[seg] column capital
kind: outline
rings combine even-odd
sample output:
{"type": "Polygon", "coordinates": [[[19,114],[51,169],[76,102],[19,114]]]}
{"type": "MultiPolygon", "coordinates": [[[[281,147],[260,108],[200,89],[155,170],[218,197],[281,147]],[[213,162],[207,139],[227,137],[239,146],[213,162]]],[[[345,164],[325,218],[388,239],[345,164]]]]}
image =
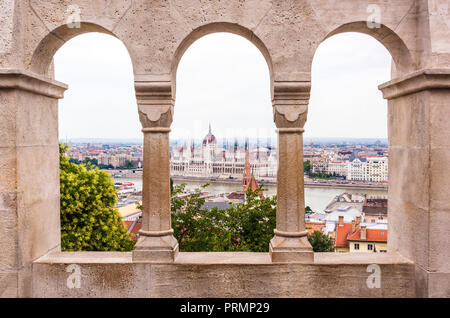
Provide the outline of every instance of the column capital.
{"type": "Polygon", "coordinates": [[[29,71],[14,69],[0,69],[0,89],[4,88],[9,89],[17,89],[31,92],[36,94],[58,99],[64,98],[64,93],[68,87],[66,84],[57,81],[34,73],[29,71]]]}
{"type": "Polygon", "coordinates": [[[274,93],[272,102],[273,106],[274,122],[278,128],[303,128],[304,125],[307,119],[307,112],[310,95],[311,83],[310,81],[274,81],[274,93]]]}
{"type": "Polygon", "coordinates": [[[169,128],[173,120],[174,100],[172,94],[172,86],[170,81],[156,80],[139,79],[135,81],[135,89],[140,121],[144,129],[153,128],[169,128]]]}
{"type": "Polygon", "coordinates": [[[388,100],[419,92],[424,90],[450,88],[450,68],[442,68],[438,69],[423,69],[392,80],[378,86],[379,90],[381,90],[384,98],[388,100]]]}

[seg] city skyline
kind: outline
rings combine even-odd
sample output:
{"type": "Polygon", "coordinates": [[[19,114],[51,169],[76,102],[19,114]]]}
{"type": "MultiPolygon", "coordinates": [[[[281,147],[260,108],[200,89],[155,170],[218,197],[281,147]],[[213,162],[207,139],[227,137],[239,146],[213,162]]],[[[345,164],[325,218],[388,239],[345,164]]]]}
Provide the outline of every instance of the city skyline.
{"type": "MultiPolygon", "coordinates": [[[[177,74],[177,95],[171,139],[187,136],[200,140],[209,123],[213,121],[216,133],[231,138],[244,135],[251,138],[276,139],[270,98],[269,75],[266,62],[257,48],[247,40],[239,36],[225,33],[219,33],[206,36],[196,41],[185,53],[180,63],[177,74]]],[[[140,125],[136,111],[137,107],[134,94],[132,65],[125,46],[118,39],[102,34],[86,34],[70,40],[55,55],[56,79],[69,84],[69,89],[60,104],[60,139],[86,138],[141,139],[140,125]],[[86,81],[85,72],[91,76],[86,81]],[[98,44],[102,45],[103,49],[98,49],[98,44]],[[105,55],[104,50],[110,53],[105,55]]],[[[378,84],[389,80],[390,56],[381,44],[368,36],[350,33],[335,36],[327,40],[318,48],[312,67],[312,88],[308,120],[305,126],[305,138],[336,137],[348,138],[361,137],[386,138],[386,104],[377,88],[378,84]],[[352,59],[334,57],[346,55],[353,53],[352,59]]]]}
{"type": "MultiPolygon", "coordinates": [[[[366,138],[362,137],[360,138],[330,137],[306,137],[303,141],[304,145],[309,147],[311,140],[316,145],[348,144],[351,145],[364,145],[379,142],[383,145],[387,145],[388,139],[386,138],[366,138]]],[[[68,143],[85,144],[89,143],[96,144],[123,144],[121,145],[143,144],[143,138],[130,139],[122,138],[124,139],[116,138],[70,138],[68,139],[60,139],[59,143],[68,143]]],[[[259,140],[262,145],[267,144],[268,139],[269,140],[276,145],[276,139],[248,138],[244,137],[231,139],[218,137],[217,139],[220,144],[225,141],[225,142],[234,143],[236,139],[242,147],[247,140],[254,143],[259,140]]],[[[202,138],[196,139],[172,139],[169,140],[171,145],[177,142],[188,142],[193,141],[197,144],[201,143],[202,138]]]]}

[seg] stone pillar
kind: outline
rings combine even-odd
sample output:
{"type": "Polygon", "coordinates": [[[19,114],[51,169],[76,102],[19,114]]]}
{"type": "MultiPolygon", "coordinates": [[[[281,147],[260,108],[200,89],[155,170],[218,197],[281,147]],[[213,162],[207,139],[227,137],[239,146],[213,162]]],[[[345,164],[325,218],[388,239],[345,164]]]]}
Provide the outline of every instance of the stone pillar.
{"type": "Polygon", "coordinates": [[[273,262],[292,262],[313,263],[313,249],[307,239],[305,225],[304,175],[303,168],[303,127],[306,121],[310,90],[310,82],[275,82],[273,104],[274,120],[278,129],[278,155],[277,190],[277,208],[275,236],[270,243],[270,254],[273,262]]]}
{"type": "Polygon", "coordinates": [[[135,87],[138,105],[139,116],[143,129],[144,138],[142,208],[143,225],[133,252],[133,261],[148,262],[173,262],[178,252],[178,243],[174,237],[171,225],[170,192],[170,161],[169,136],[173,113],[173,101],[170,81],[162,81],[142,76],[136,76],[135,87]]]}
{"type": "Polygon", "coordinates": [[[397,252],[415,262],[416,271],[416,297],[450,297],[450,249],[448,248],[450,235],[450,202],[449,198],[450,178],[450,69],[425,69],[401,77],[379,86],[388,102],[389,164],[389,204],[388,208],[389,226],[388,252],[397,252]]]}
{"type": "Polygon", "coordinates": [[[0,251],[0,297],[32,297],[32,280],[31,269],[33,261],[49,252],[60,249],[60,208],[58,126],[58,99],[62,98],[67,86],[55,81],[26,71],[10,69],[0,70],[0,251]]]}

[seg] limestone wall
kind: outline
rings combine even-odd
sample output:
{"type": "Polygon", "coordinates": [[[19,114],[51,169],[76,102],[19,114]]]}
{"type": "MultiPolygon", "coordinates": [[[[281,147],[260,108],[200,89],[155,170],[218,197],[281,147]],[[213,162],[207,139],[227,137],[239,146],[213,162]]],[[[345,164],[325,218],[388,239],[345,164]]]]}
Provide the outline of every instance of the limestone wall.
{"type": "Polygon", "coordinates": [[[316,253],[314,262],[310,264],[280,264],[272,263],[267,253],[180,253],[174,264],[132,263],[131,253],[91,253],[52,253],[38,260],[33,266],[33,297],[215,297],[356,297],[414,297],[414,267],[412,263],[401,257],[394,255],[369,253],[364,255],[324,253],[316,253]],[[380,267],[380,283],[377,289],[375,281],[368,277],[375,273],[369,265],[375,263],[380,267]],[[76,285],[74,268],[72,264],[76,264],[80,279],[76,285]]]}
{"type": "MultiPolygon", "coordinates": [[[[107,275],[123,270],[133,277],[141,271],[160,274],[147,278],[145,290],[153,290],[149,295],[174,295],[158,279],[172,279],[174,274],[197,278],[201,283],[192,283],[192,294],[202,294],[205,287],[213,295],[226,295],[235,282],[243,281],[252,295],[265,294],[243,277],[254,272],[263,286],[273,287],[277,295],[307,295],[307,288],[294,286],[310,283],[317,287],[315,295],[333,296],[332,288],[343,289],[343,295],[391,296],[390,291],[364,292],[358,289],[363,260],[350,273],[350,285],[345,290],[340,275],[349,271],[346,261],[333,260],[341,265],[311,263],[315,258],[304,238],[302,169],[289,169],[302,154],[302,147],[287,148],[280,156],[278,179],[280,203],[277,210],[277,230],[273,246],[289,264],[277,266],[270,264],[251,265],[247,259],[245,269],[233,264],[191,265],[183,261],[177,264],[176,250],[167,216],[167,187],[168,178],[167,163],[157,162],[163,169],[155,170],[150,166],[155,149],[166,154],[170,127],[175,108],[176,69],[183,52],[198,38],[211,32],[232,32],[245,37],[260,49],[270,69],[274,117],[282,142],[298,145],[300,141],[307,115],[311,82],[311,65],[316,49],[325,38],[344,32],[361,32],[372,36],[386,46],[394,60],[392,81],[380,86],[389,105],[389,215],[390,229],[389,250],[397,252],[414,263],[415,294],[419,296],[450,295],[450,232],[450,183],[450,102],[450,20],[448,0],[232,0],[228,1],[212,0],[116,0],[106,1],[76,0],[0,0],[0,250],[0,295],[29,296],[65,295],[67,291],[60,289],[62,267],[57,260],[39,262],[32,268],[32,262],[52,250],[59,251],[59,200],[57,104],[67,86],[51,79],[53,54],[69,39],[86,32],[101,32],[114,35],[126,45],[133,63],[138,111],[147,138],[146,189],[162,189],[160,202],[150,193],[144,194],[149,198],[144,215],[153,217],[152,226],[160,226],[160,231],[146,233],[153,237],[160,235],[159,247],[170,241],[170,249],[165,251],[173,265],[144,265],[119,259],[99,266],[97,257],[90,258],[87,266],[93,288],[100,294],[100,282],[107,285],[107,275]],[[304,252],[303,265],[293,256],[292,250],[304,252]],[[223,273],[229,273],[215,288],[211,277],[225,277],[223,273]],[[80,16],[79,27],[68,27],[67,23],[80,16]],[[375,17],[380,23],[375,28],[366,23],[375,17]],[[285,174],[287,169],[296,175],[285,174]]],[[[391,259],[385,266],[394,277],[406,268],[391,259]]],[[[390,283],[394,295],[412,295],[408,277],[402,290],[390,283]]],[[[111,293],[120,293],[121,285],[112,277],[111,293]]],[[[406,276],[411,275],[409,262],[406,276]]],[[[237,293],[245,292],[242,284],[237,293]]],[[[155,246],[153,241],[143,247],[155,246]]]]}
{"type": "MultiPolygon", "coordinates": [[[[312,58],[317,47],[326,37],[341,32],[355,31],[371,34],[385,44],[400,64],[406,59],[416,60],[416,9],[418,1],[410,0],[400,0],[393,2],[366,0],[301,1],[249,0],[243,1],[161,0],[155,1],[133,0],[121,1],[117,0],[94,2],[86,0],[42,1],[33,0],[25,2],[2,0],[5,27],[2,32],[4,50],[9,52],[22,51],[22,62],[25,68],[45,73],[53,55],[62,44],[74,36],[86,32],[103,32],[113,34],[125,43],[132,58],[135,74],[151,74],[155,76],[170,76],[186,48],[197,38],[205,34],[215,32],[232,32],[245,36],[259,47],[273,70],[274,80],[296,80],[309,79],[312,58]],[[374,4],[382,22],[381,28],[368,28],[366,22],[371,16],[374,4]],[[76,12],[81,20],[81,28],[69,28],[65,25],[76,12]],[[17,27],[13,21],[22,21],[17,27]],[[17,36],[22,31],[23,37],[17,36]]],[[[438,27],[442,17],[438,15],[434,24],[438,27]]]]}

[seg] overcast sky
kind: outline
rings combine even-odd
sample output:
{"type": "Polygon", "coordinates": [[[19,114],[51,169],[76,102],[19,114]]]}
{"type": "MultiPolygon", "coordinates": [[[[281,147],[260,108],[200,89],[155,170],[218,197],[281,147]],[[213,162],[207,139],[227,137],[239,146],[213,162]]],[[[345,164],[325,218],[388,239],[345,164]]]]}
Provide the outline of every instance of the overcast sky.
{"type": "MultiPolygon", "coordinates": [[[[269,83],[269,74],[266,62],[259,50],[245,38],[227,33],[215,33],[197,40],[185,53],[179,65],[177,76],[177,91],[174,121],[172,125],[172,138],[185,137],[203,138],[211,122],[213,132],[218,138],[239,136],[258,137],[265,139],[269,136],[274,136],[275,126],[273,122],[269,83]]],[[[314,57],[312,73],[312,90],[307,123],[305,127],[305,137],[344,137],[387,138],[387,105],[376,86],[390,79],[391,58],[387,50],[378,42],[367,35],[352,33],[335,35],[321,44],[314,57]]],[[[127,50],[119,40],[111,36],[97,33],[90,33],[76,37],[65,44],[55,55],[55,65],[56,79],[68,84],[69,88],[60,102],[59,115],[59,130],[61,139],[84,138],[142,138],[141,127],[138,119],[136,100],[134,94],[132,65],[127,50]]]]}

